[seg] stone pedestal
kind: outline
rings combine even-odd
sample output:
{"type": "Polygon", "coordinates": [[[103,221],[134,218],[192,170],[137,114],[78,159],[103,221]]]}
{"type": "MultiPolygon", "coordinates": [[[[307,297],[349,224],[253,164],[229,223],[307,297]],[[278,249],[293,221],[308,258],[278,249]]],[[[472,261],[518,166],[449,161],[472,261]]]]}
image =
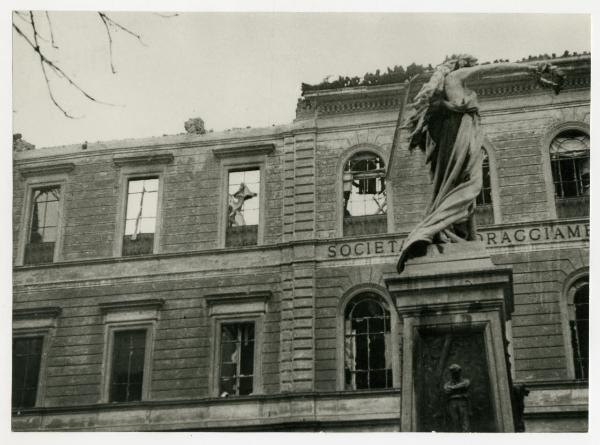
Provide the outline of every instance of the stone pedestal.
{"type": "Polygon", "coordinates": [[[493,264],[482,243],[475,242],[429,246],[425,256],[409,260],[403,273],[386,276],[385,281],[390,294],[394,300],[403,326],[402,398],[401,431],[461,431],[466,420],[468,430],[475,432],[514,432],[513,414],[511,404],[511,383],[507,361],[505,334],[505,324],[513,310],[512,295],[512,271],[510,267],[500,267],[493,264]],[[465,394],[457,395],[445,384],[451,380],[450,364],[458,364],[462,369],[462,378],[469,380],[468,389],[465,394]]]}

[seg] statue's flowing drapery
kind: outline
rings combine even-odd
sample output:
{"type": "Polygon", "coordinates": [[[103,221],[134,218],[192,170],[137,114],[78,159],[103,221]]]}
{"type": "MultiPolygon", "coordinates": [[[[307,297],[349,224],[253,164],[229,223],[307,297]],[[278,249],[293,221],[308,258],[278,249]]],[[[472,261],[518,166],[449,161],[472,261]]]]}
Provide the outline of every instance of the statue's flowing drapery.
{"type": "Polygon", "coordinates": [[[432,198],[423,219],[413,230],[404,242],[398,264],[398,272],[402,271],[406,260],[414,255],[416,249],[427,244],[445,242],[456,242],[470,239],[470,230],[466,228],[469,218],[473,212],[476,198],[482,188],[482,150],[483,137],[480,125],[476,95],[472,93],[458,103],[441,100],[431,104],[427,118],[427,124],[424,128],[426,162],[430,164],[433,186],[432,198]]]}

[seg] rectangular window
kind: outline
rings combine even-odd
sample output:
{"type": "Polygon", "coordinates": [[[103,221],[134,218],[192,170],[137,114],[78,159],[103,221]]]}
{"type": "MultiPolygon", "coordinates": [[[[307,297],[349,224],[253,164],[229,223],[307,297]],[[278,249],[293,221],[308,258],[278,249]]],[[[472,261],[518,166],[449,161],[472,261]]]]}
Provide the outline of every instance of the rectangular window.
{"type": "Polygon", "coordinates": [[[37,395],[43,344],[43,335],[36,337],[26,337],[13,339],[12,391],[12,404],[13,408],[24,408],[35,407],[37,395]]]}
{"type": "Polygon", "coordinates": [[[157,177],[152,178],[132,179],[128,181],[128,186],[125,223],[125,229],[123,239],[122,255],[127,256],[149,254],[153,253],[154,241],[154,237],[156,226],[158,194],[159,181],[157,177]]]}
{"type": "Polygon", "coordinates": [[[221,396],[234,395],[247,395],[253,393],[254,368],[254,348],[255,340],[254,323],[250,322],[245,323],[225,324],[221,325],[221,341],[219,393],[221,396]]]}
{"type": "Polygon", "coordinates": [[[33,189],[31,217],[29,227],[29,232],[28,241],[25,248],[24,264],[35,264],[52,263],[54,259],[55,244],[57,239],[57,235],[59,215],[60,191],[60,186],[48,186],[39,188],[33,189]]]}
{"type": "Polygon", "coordinates": [[[241,171],[230,171],[228,178],[228,210],[226,240],[226,246],[248,246],[257,244],[260,202],[260,169],[249,169],[241,171]]]}
{"type": "Polygon", "coordinates": [[[146,341],[146,329],[138,330],[120,331],[114,332],[114,338],[112,358],[112,366],[109,402],[126,402],[142,400],[142,395],[144,372],[146,341]]]}

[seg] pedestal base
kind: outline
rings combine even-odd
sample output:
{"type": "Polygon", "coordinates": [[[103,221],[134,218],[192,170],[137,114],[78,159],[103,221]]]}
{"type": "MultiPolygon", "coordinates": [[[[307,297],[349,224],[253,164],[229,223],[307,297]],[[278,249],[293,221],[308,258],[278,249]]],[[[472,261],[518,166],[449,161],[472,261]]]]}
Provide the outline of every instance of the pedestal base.
{"type": "Polygon", "coordinates": [[[403,431],[464,431],[466,422],[468,431],[489,432],[514,432],[510,378],[506,359],[505,324],[512,311],[512,268],[494,266],[482,243],[467,242],[429,247],[425,256],[409,260],[402,274],[386,276],[385,281],[389,292],[394,299],[403,327],[403,359],[401,427],[403,431]],[[455,389],[449,367],[453,364],[459,365],[462,370],[461,380],[468,380],[468,389],[462,388],[455,389]]]}

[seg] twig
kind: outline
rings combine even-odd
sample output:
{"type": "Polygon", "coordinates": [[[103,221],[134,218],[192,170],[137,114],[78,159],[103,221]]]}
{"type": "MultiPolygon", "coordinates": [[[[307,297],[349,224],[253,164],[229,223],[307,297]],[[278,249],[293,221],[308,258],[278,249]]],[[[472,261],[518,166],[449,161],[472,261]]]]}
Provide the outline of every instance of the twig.
{"type": "Polygon", "coordinates": [[[97,12],[106,24],[107,23],[120,29],[133,36],[138,39],[138,40],[142,45],[147,46],[143,41],[140,35],[137,34],[133,32],[124,26],[114,20],[105,13],[101,12],[97,12]]]}
{"type": "Polygon", "coordinates": [[[109,42],[109,52],[110,64],[111,70],[113,74],[116,74],[116,70],[115,70],[113,62],[112,41],[111,31],[107,22],[107,18],[105,14],[99,13],[99,15],[105,27],[107,35],[109,42]]]}
{"type": "Polygon", "coordinates": [[[51,44],[53,48],[57,49],[59,48],[55,43],[53,32],[52,21],[51,23],[50,17],[48,11],[45,11],[45,15],[48,23],[51,39],[51,44]]]}
{"type": "Polygon", "coordinates": [[[50,97],[52,101],[66,117],[73,118],[58,102],[53,94],[47,72],[47,68],[50,68],[55,74],[64,79],[72,86],[78,90],[84,97],[94,102],[112,106],[112,104],[101,101],[95,98],[88,93],[73,80],[58,66],[46,57],[40,47],[38,39],[39,34],[38,34],[33,13],[29,12],[33,33],[33,42],[18,26],[13,23],[13,28],[33,49],[38,55],[50,97]]]}

